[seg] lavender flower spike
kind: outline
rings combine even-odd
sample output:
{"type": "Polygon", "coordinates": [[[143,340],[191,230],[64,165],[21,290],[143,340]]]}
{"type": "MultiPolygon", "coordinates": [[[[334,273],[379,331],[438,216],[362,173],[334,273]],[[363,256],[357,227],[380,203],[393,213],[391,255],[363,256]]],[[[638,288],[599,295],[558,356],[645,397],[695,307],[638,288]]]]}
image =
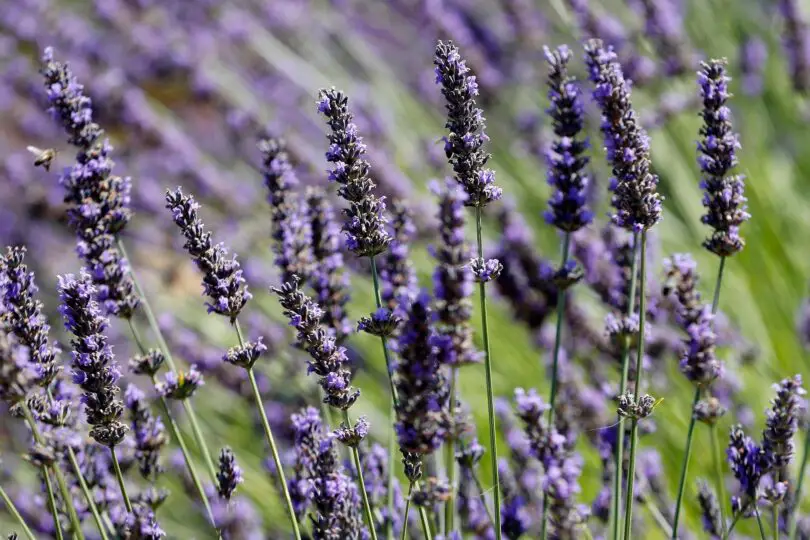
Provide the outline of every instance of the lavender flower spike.
{"type": "Polygon", "coordinates": [[[802,386],[802,378],[800,374],[793,377],[784,379],[773,387],[776,392],[776,396],[771,403],[771,409],[767,411],[766,427],[763,433],[763,444],[762,448],[770,467],[775,473],[777,481],[787,481],[787,468],[794,454],[793,437],[798,430],[799,419],[805,408],[804,397],[806,392],[802,386]]]}
{"type": "Polygon", "coordinates": [[[166,198],[167,203],[166,207],[171,210],[173,218],[186,240],[184,246],[203,275],[203,289],[211,300],[207,305],[209,313],[213,312],[228,317],[233,324],[246,303],[251,297],[238,262],[235,256],[228,258],[228,252],[222,244],[212,244],[211,233],[207,231],[198,215],[199,205],[191,195],[184,195],[179,187],[175,191],[167,191],[166,198]]]}
{"type": "Polygon", "coordinates": [[[339,184],[338,194],[350,204],[343,210],[346,220],[343,229],[347,238],[347,248],[358,256],[366,256],[373,257],[387,249],[391,239],[385,228],[386,219],[384,215],[385,207],[384,198],[378,198],[373,192],[376,186],[369,176],[370,165],[364,158],[367,149],[348,109],[348,99],[343,92],[332,89],[321,89],[317,103],[318,112],[324,115],[331,130],[329,136],[330,146],[326,156],[328,161],[334,164],[329,176],[330,181],[334,181],[339,184]]]}
{"type": "Polygon", "coordinates": [[[440,40],[436,46],[434,60],[436,79],[446,100],[447,119],[445,126],[449,132],[445,139],[445,153],[454,171],[456,181],[462,185],[468,196],[466,206],[482,207],[502,197],[502,189],[496,185],[494,171],[485,167],[491,155],[484,150],[484,145],[489,139],[485,132],[485,120],[481,109],[477,107],[478,84],[475,76],[469,74],[470,70],[460,55],[458,48],[450,41],[445,42],[440,40]]]}
{"type": "Polygon", "coordinates": [[[5,257],[0,257],[0,295],[2,295],[2,306],[6,313],[9,329],[28,350],[30,362],[37,373],[37,385],[47,388],[62,370],[55,360],[60,350],[49,342],[49,335],[50,328],[43,313],[43,304],[34,297],[38,292],[33,273],[29,271],[24,259],[26,251],[25,247],[8,247],[5,257]]]}
{"type": "Polygon", "coordinates": [[[217,474],[218,485],[217,488],[219,497],[226,501],[230,501],[239,484],[244,481],[241,469],[236,462],[235,456],[230,448],[226,447],[221,450],[219,458],[219,470],[217,474]]]}
{"type": "Polygon", "coordinates": [[[125,392],[125,403],[130,415],[135,443],[135,456],[140,474],[147,480],[154,481],[159,473],[163,470],[159,462],[161,449],[169,442],[164,426],[160,418],[152,415],[145,394],[134,385],[129,385],[125,392]]]}
{"type": "Polygon", "coordinates": [[[760,480],[767,471],[768,462],[764,453],[758,445],[748,436],[744,432],[741,425],[735,425],[731,429],[727,454],[731,469],[741,488],[741,497],[732,497],[732,508],[735,513],[745,510],[751,504],[756,504],[760,480]]]}
{"type": "Polygon", "coordinates": [[[700,130],[701,139],[698,143],[699,156],[698,160],[703,176],[701,186],[705,191],[703,203],[708,212],[702,217],[703,223],[714,229],[713,235],[704,242],[704,247],[721,257],[731,256],[744,248],[744,241],[739,235],[739,226],[750,218],[746,204],[747,200],[744,196],[744,176],[729,174],[737,164],[736,150],[740,147],[737,135],[732,131],[731,114],[726,104],[731,95],[728,91],[729,78],[726,74],[726,63],[724,59],[701,63],[701,69],[698,73],[698,84],[703,103],[702,119],[704,123],[700,130]]]}
{"type": "Polygon", "coordinates": [[[608,160],[612,167],[611,189],[613,193],[611,202],[615,210],[610,219],[617,225],[633,232],[640,232],[649,229],[660,221],[662,197],[656,191],[658,177],[651,170],[648,135],[639,123],[631,102],[630,82],[626,80],[612,48],[606,48],[601,40],[591,39],[585,45],[586,59],[591,81],[596,85],[592,95],[602,111],[601,129],[603,133],[608,160]]]}
{"type": "Polygon", "coordinates": [[[120,420],[124,407],[118,396],[119,389],[116,383],[121,375],[104,331],[108,328],[108,320],[101,315],[98,305],[93,298],[96,292],[89,275],[83,271],[78,278],[71,274],[59,277],[60,310],[67,330],[74,335],[72,340],[73,380],[83,391],[83,399],[88,424],[93,426],[89,435],[99,443],[112,448],[123,441],[128,429],[120,420]]]}
{"type": "Polygon", "coordinates": [[[589,159],[584,153],[589,145],[587,139],[579,140],[584,124],[584,111],[581,96],[581,91],[575,80],[568,75],[568,64],[572,55],[567,46],[563,45],[552,51],[548,47],[544,49],[549,68],[547,84],[549,88],[548,95],[551,105],[547,112],[551,118],[556,138],[546,155],[548,167],[547,182],[556,189],[549,201],[549,209],[544,213],[546,221],[564,232],[573,232],[589,224],[593,218],[592,212],[587,208],[586,197],[590,179],[586,169],[589,159]]]}

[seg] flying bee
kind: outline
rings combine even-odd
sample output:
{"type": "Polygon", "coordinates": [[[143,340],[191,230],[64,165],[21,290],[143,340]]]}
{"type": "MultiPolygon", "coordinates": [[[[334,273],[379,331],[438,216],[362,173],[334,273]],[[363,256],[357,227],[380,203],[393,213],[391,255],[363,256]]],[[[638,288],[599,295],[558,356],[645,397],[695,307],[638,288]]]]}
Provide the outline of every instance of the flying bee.
{"type": "Polygon", "coordinates": [[[47,171],[49,171],[53,161],[57,155],[57,150],[50,148],[44,150],[34,146],[28,146],[27,150],[35,156],[34,167],[42,167],[47,171]]]}

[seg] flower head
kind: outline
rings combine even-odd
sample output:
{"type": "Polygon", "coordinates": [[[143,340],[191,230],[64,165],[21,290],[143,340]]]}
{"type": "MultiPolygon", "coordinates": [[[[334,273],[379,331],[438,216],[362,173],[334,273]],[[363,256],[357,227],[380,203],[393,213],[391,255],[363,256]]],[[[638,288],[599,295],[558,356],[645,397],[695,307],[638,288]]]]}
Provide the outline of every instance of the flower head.
{"type": "Polygon", "coordinates": [[[776,392],[776,396],[771,402],[771,407],[767,412],[766,427],[763,433],[763,442],[762,449],[771,468],[777,471],[779,475],[783,474],[792,459],[794,452],[794,444],[792,440],[798,429],[799,419],[806,405],[803,396],[807,393],[802,386],[802,378],[800,374],[793,377],[784,379],[772,387],[776,392]]]}
{"type": "Polygon", "coordinates": [[[203,375],[193,364],[187,372],[168,372],[164,377],[163,381],[157,383],[155,387],[158,393],[168,399],[183,400],[190,398],[198,388],[204,385],[203,375]]]}
{"type": "Polygon", "coordinates": [[[124,401],[129,412],[135,443],[135,455],[139,471],[146,480],[153,480],[163,470],[159,463],[161,450],[168,442],[168,438],[165,432],[165,428],[160,418],[152,415],[144,393],[135,386],[130,384],[125,391],[124,401]]]}
{"type": "Polygon", "coordinates": [[[409,246],[413,243],[416,230],[411,210],[403,201],[395,200],[391,206],[391,213],[393,217],[391,226],[392,242],[380,264],[381,298],[384,305],[399,317],[404,317],[407,311],[407,307],[419,292],[416,272],[408,257],[409,251],[409,246]]]}
{"type": "Polygon", "coordinates": [[[192,196],[183,194],[179,187],[174,191],[166,191],[167,208],[172,212],[173,221],[177,224],[186,240],[184,246],[202,274],[204,292],[209,296],[208,311],[229,317],[231,322],[235,321],[243,307],[252,296],[248,291],[240,266],[235,256],[228,258],[228,252],[222,244],[212,244],[211,233],[207,231],[198,215],[199,205],[192,196]]]}
{"type": "Polygon", "coordinates": [[[712,538],[720,538],[722,529],[721,520],[720,503],[715,494],[706,482],[700,481],[698,484],[698,500],[701,510],[701,517],[704,531],[710,534],[712,538]]]}
{"type": "Polygon", "coordinates": [[[744,241],[739,235],[739,226],[749,219],[744,191],[744,176],[730,173],[737,164],[736,151],[740,146],[737,134],[733,132],[730,110],[726,104],[731,95],[727,89],[730,78],[726,75],[726,60],[713,60],[701,63],[701,69],[698,73],[698,85],[703,104],[701,115],[703,121],[697,146],[699,154],[698,160],[703,176],[701,186],[704,190],[703,205],[708,212],[702,217],[702,222],[715,230],[704,243],[704,247],[721,257],[730,256],[740,251],[744,246],[744,241]]]}
{"type": "Polygon", "coordinates": [[[445,99],[447,114],[445,145],[445,152],[455,175],[455,179],[464,189],[468,196],[466,202],[467,206],[482,207],[502,197],[502,189],[496,185],[494,171],[485,167],[491,155],[485,151],[484,145],[489,139],[485,132],[485,121],[482,110],[477,107],[478,84],[475,76],[471,74],[457,47],[450,41],[440,41],[436,45],[434,60],[436,80],[445,99]]]}
{"type": "Polygon", "coordinates": [[[660,221],[662,197],[656,192],[658,177],[651,171],[651,167],[648,135],[639,123],[631,102],[630,82],[626,80],[612,48],[606,48],[601,40],[593,39],[585,43],[586,61],[594,87],[593,96],[602,111],[602,128],[608,160],[612,167],[611,188],[613,192],[611,202],[615,210],[611,217],[615,224],[630,231],[639,232],[649,229],[660,221]]]}
{"type": "Polygon", "coordinates": [[[221,450],[219,458],[219,469],[217,473],[217,491],[220,498],[226,501],[230,501],[239,484],[243,483],[242,471],[236,462],[235,456],[230,448],[226,447],[221,450]]]}
{"type": "Polygon", "coordinates": [[[256,341],[247,342],[243,345],[232,347],[226,353],[222,359],[226,362],[250,370],[262,354],[267,351],[267,347],[263,342],[263,338],[259,337],[256,341]]]}
{"type": "Polygon", "coordinates": [[[356,449],[360,443],[365,439],[368,434],[370,425],[365,416],[360,416],[354,426],[351,426],[343,423],[334,431],[334,435],[339,441],[345,445],[356,449]]]}
{"type": "Polygon", "coordinates": [[[750,502],[755,502],[757,498],[757,492],[761,478],[767,471],[767,459],[761,448],[754,442],[752,438],[746,435],[741,425],[736,425],[731,428],[727,455],[731,469],[741,488],[745,501],[750,502]]]}

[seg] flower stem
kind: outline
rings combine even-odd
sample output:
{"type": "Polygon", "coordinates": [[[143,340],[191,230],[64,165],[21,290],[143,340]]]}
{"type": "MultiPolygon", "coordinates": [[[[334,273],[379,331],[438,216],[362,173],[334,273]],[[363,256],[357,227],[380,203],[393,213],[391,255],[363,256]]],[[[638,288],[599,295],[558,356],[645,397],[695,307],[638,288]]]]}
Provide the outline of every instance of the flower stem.
{"type": "Polygon", "coordinates": [[[670,537],[672,533],[672,528],[666,517],[661,512],[654,502],[649,496],[643,496],[642,501],[655,522],[666,536],[670,537]]]}
{"type": "Polygon", "coordinates": [[[774,503],[772,510],[772,532],[774,540],[779,540],[779,533],[778,510],[778,503],[774,503]]]}
{"type": "Polygon", "coordinates": [[[756,505],[755,503],[754,506],[754,510],[759,530],[760,534],[761,540],[766,540],[766,536],[765,533],[760,514],[756,505]]]}
{"type": "Polygon", "coordinates": [[[721,257],[720,261],[715,289],[713,297],[712,310],[712,315],[716,314],[719,304],[720,293],[723,276],[724,272],[726,257],[721,257]]]}
{"type": "Polygon", "coordinates": [[[727,540],[730,536],[738,521],[742,516],[744,512],[742,511],[737,512],[727,530],[725,534],[722,538],[722,540],[727,540]]]}
{"type": "MultiPolygon", "coordinates": [[[[56,479],[71,525],[74,536],[80,540],[84,540],[84,535],[81,528],[81,524],[76,511],[72,497],[70,495],[65,478],[62,472],[56,464],[53,464],[48,467],[43,467],[42,470],[45,480],[49,498],[51,504],[53,509],[56,529],[58,533],[61,533],[60,527],[56,513],[56,505],[50,480],[46,469],[50,469],[53,473],[56,479]]],[[[44,441],[32,413],[24,399],[20,404],[22,410],[25,418],[32,432],[34,439],[38,444],[43,445],[44,441]]]]}
{"type": "MultiPolygon", "coordinates": [[[[639,263],[640,267],[639,278],[639,330],[637,342],[634,389],[634,398],[638,404],[641,384],[642,364],[644,350],[646,307],[646,229],[640,234],[640,246],[639,263]]],[[[638,418],[633,418],[631,425],[631,446],[629,459],[624,529],[624,540],[631,540],[632,516],[634,497],[635,463],[638,440],[638,418]]]]}
{"type": "MultiPolygon", "coordinates": [[[[492,379],[492,366],[488,330],[486,295],[485,283],[481,280],[479,284],[482,328],[485,358],[485,371],[489,429],[490,457],[492,473],[492,483],[494,506],[495,540],[501,540],[502,536],[501,529],[501,502],[496,433],[496,419],[494,409],[494,401],[492,379]]],[[[482,210],[480,206],[476,206],[476,228],[478,257],[483,260],[482,225],[482,210]]]]}
{"type": "MultiPolygon", "coordinates": [[[[430,524],[425,507],[420,506],[418,510],[425,540],[432,540],[433,538],[431,531],[430,524]]],[[[419,485],[418,481],[414,483],[418,490],[419,485]]]]}
{"type": "Polygon", "coordinates": [[[62,540],[64,538],[53,489],[52,481],[51,481],[49,469],[44,466],[41,469],[45,485],[48,501],[54,523],[55,533],[57,540],[62,540]]]}
{"type": "MultiPolygon", "coordinates": [[[[177,368],[147,297],[138,279],[121,238],[117,238],[117,246],[124,260],[129,268],[129,273],[139,297],[150,328],[157,339],[159,348],[164,355],[168,366],[172,372],[177,373],[177,368]]],[[[217,484],[217,472],[211,455],[203,437],[196,414],[190,400],[181,400],[189,420],[196,445],[203,456],[206,467],[213,483],[217,484]]],[[[137,342],[140,338],[133,323],[129,325],[137,342]]],[[[139,346],[143,354],[145,348],[140,341],[139,346]]]]}
{"type": "Polygon", "coordinates": [[[102,540],[109,540],[96,504],[91,492],[81,471],[81,469],[73,449],[68,446],[67,454],[77,480],[79,484],[98,529],[101,536],[102,540]]]}
{"type": "MultiPolygon", "coordinates": [[[[377,535],[374,521],[372,508],[370,503],[365,484],[363,472],[358,448],[355,444],[351,449],[363,502],[364,510],[372,540],[377,540],[377,535]]],[[[351,423],[348,411],[343,409],[343,417],[347,427],[351,427],[351,423]]]]}
{"type": "Polygon", "coordinates": [[[486,503],[485,496],[485,491],[481,482],[478,476],[474,470],[470,467],[469,473],[478,491],[478,495],[490,523],[494,525],[494,521],[491,513],[486,503]]]}
{"type": "Polygon", "coordinates": [[[726,514],[725,510],[726,498],[722,467],[721,449],[718,442],[717,431],[717,426],[714,424],[710,424],[710,434],[716,479],[716,487],[719,500],[720,513],[721,517],[721,535],[725,534],[726,524],[726,514]]]}
{"type": "MultiPolygon", "coordinates": [[[[621,527],[621,518],[619,510],[621,505],[622,493],[624,446],[624,417],[618,414],[617,428],[616,451],[614,458],[613,494],[611,501],[610,520],[613,540],[618,540],[621,527]]],[[[631,274],[626,316],[630,317],[634,313],[637,284],[637,265],[639,245],[639,235],[635,233],[633,243],[633,250],[631,264],[631,274]]],[[[628,379],[629,365],[629,351],[630,345],[629,340],[626,335],[622,340],[622,346],[620,362],[621,368],[619,395],[623,395],[626,391],[628,379]]]]}
{"type": "Polygon", "coordinates": [[[412,481],[409,485],[408,496],[407,494],[406,503],[401,534],[401,540],[406,540],[408,531],[408,520],[410,511],[411,499],[414,485],[412,481]]]}
{"type": "MultiPolygon", "coordinates": [[[[301,540],[301,534],[289,491],[287,481],[285,477],[283,466],[268,419],[265,412],[264,405],[257,383],[252,366],[246,370],[253,394],[255,405],[259,412],[267,442],[270,448],[281,486],[281,490],[284,497],[294,534],[296,540],[301,540]]],[[[242,332],[238,320],[234,320],[233,326],[236,332],[240,347],[244,347],[245,344],[242,332]]]]}
{"type": "Polygon", "coordinates": [[[451,424],[450,434],[445,443],[445,464],[447,472],[450,492],[450,496],[445,504],[445,519],[444,534],[447,539],[455,528],[456,492],[456,472],[455,449],[455,439],[454,435],[455,429],[455,408],[457,389],[458,368],[454,365],[451,369],[449,401],[450,405],[451,424]]]}
{"type": "Polygon", "coordinates": [[[686,483],[688,468],[690,461],[694,430],[696,422],[694,413],[694,409],[700,398],[701,390],[697,387],[690,412],[690,420],[687,433],[686,447],[683,458],[679,480],[679,484],[675,506],[671,539],[676,540],[678,537],[678,532],[679,520],[686,483]]]}
{"type": "Polygon", "coordinates": [[[129,513],[132,513],[132,505],[128,496],[125,485],[123,476],[114,446],[110,446],[111,457],[115,474],[118,482],[122,497],[126,508],[129,513]]]}
{"type": "MultiPolygon", "coordinates": [[[[195,465],[177,423],[172,414],[168,403],[165,397],[160,396],[161,403],[171,432],[180,447],[182,453],[193,484],[197,490],[212,526],[216,529],[216,523],[206,494],[195,465]]],[[[156,379],[153,375],[152,380],[153,387],[157,383],[156,379]]]]}
{"type": "MultiPolygon", "coordinates": [[[[799,470],[796,489],[794,497],[794,501],[801,501],[801,497],[805,474],[810,454],[810,429],[806,434],[801,464],[799,470]]],[[[798,504],[796,504],[790,513],[790,524],[789,539],[792,540],[796,539],[798,516],[798,504]]]]}
{"type": "MultiPolygon", "coordinates": [[[[553,429],[555,412],[555,404],[558,387],[558,372],[559,354],[561,346],[561,339],[566,299],[566,290],[558,291],[557,306],[557,316],[551,378],[551,385],[549,401],[549,412],[548,423],[549,429],[553,429]]],[[[544,490],[543,498],[542,513],[541,538],[544,540],[547,538],[547,519],[548,493],[544,490]]],[[[562,263],[561,268],[564,268],[568,260],[570,241],[570,232],[566,232],[564,236],[562,250],[562,263]]]]}
{"type": "Polygon", "coordinates": [[[31,531],[11,499],[3,488],[0,485],[0,497],[3,501],[7,509],[18,522],[24,533],[29,540],[36,540],[36,538],[31,531]]]}

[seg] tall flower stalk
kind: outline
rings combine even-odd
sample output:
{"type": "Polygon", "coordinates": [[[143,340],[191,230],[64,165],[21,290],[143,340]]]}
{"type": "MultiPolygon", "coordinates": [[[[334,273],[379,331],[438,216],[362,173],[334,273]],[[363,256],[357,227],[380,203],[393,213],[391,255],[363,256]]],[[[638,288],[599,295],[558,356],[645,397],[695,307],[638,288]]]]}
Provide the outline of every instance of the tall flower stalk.
{"type": "MultiPolygon", "coordinates": [[[[30,540],[36,540],[36,538],[30,529],[14,503],[5,490],[0,486],[0,498],[5,506],[7,511],[16,519],[26,537],[30,540]]],[[[58,528],[58,522],[56,525],[58,528]]]]}
{"type": "Polygon", "coordinates": [[[211,237],[198,215],[199,204],[189,195],[184,195],[179,188],[174,191],[168,191],[166,195],[167,208],[171,211],[173,220],[180,229],[186,241],[184,246],[203,276],[202,287],[209,300],[206,304],[209,312],[226,317],[235,330],[240,345],[229,350],[223,360],[245,369],[250,383],[256,407],[259,413],[267,442],[273,458],[295,538],[300,539],[300,531],[277,446],[264,409],[264,404],[256,380],[253,368],[261,353],[266,350],[261,338],[253,342],[245,342],[238,321],[238,316],[251,297],[235,255],[230,258],[223,244],[213,244],[211,237]]]}
{"type": "MultiPolygon", "coordinates": [[[[558,369],[567,290],[576,281],[574,260],[569,264],[570,235],[590,223],[593,217],[586,205],[586,191],[590,185],[586,168],[589,160],[584,154],[588,144],[586,140],[580,140],[584,122],[584,113],[580,90],[574,79],[568,75],[568,63],[573,55],[564,44],[553,51],[545,47],[545,55],[549,68],[547,84],[550,107],[547,112],[551,118],[556,138],[546,156],[548,166],[547,181],[554,189],[544,219],[562,232],[562,261],[558,273],[557,318],[553,353],[548,416],[549,426],[554,426],[555,405],[558,386],[558,369]]],[[[544,493],[542,537],[547,538],[547,516],[548,496],[544,493]]]]}
{"type": "Polygon", "coordinates": [[[501,490],[499,478],[495,412],[492,379],[492,361],[490,351],[486,295],[486,283],[497,278],[502,268],[497,260],[484,261],[482,227],[482,210],[490,203],[501,198],[503,190],[495,184],[495,173],[486,166],[490,156],[484,147],[488,138],[485,132],[485,121],[482,110],[477,107],[478,83],[461,57],[458,48],[451,42],[439,41],[436,46],[434,60],[436,80],[445,99],[447,118],[445,125],[448,132],[444,139],[445,153],[453,170],[455,179],[465,190],[467,197],[465,205],[475,209],[477,257],[471,261],[471,268],[479,284],[480,305],[483,337],[493,498],[494,502],[495,536],[501,540],[501,490]]]}
{"type": "MultiPolygon", "coordinates": [[[[630,449],[624,521],[624,536],[631,539],[632,512],[634,499],[633,492],[639,420],[652,413],[651,396],[640,396],[646,313],[646,232],[661,220],[661,198],[656,189],[659,179],[651,170],[648,136],[639,123],[631,103],[630,86],[612,49],[605,47],[601,40],[590,40],[585,44],[586,61],[591,79],[595,86],[593,95],[602,112],[601,129],[603,133],[608,160],[612,168],[610,186],[612,193],[611,203],[614,208],[611,219],[614,224],[633,233],[639,256],[639,324],[636,353],[634,390],[632,394],[623,393],[619,397],[619,415],[631,419],[630,449]]],[[[620,417],[618,440],[624,438],[623,425],[620,417]]],[[[619,456],[616,476],[621,477],[621,452],[619,456]]],[[[624,357],[622,369],[623,377],[627,369],[627,357],[624,357]]],[[[615,504],[618,504],[619,493],[614,489],[615,504]]],[[[618,527],[614,523],[614,537],[618,537],[618,527]]],[[[630,306],[635,301],[631,295],[630,306]]]]}

